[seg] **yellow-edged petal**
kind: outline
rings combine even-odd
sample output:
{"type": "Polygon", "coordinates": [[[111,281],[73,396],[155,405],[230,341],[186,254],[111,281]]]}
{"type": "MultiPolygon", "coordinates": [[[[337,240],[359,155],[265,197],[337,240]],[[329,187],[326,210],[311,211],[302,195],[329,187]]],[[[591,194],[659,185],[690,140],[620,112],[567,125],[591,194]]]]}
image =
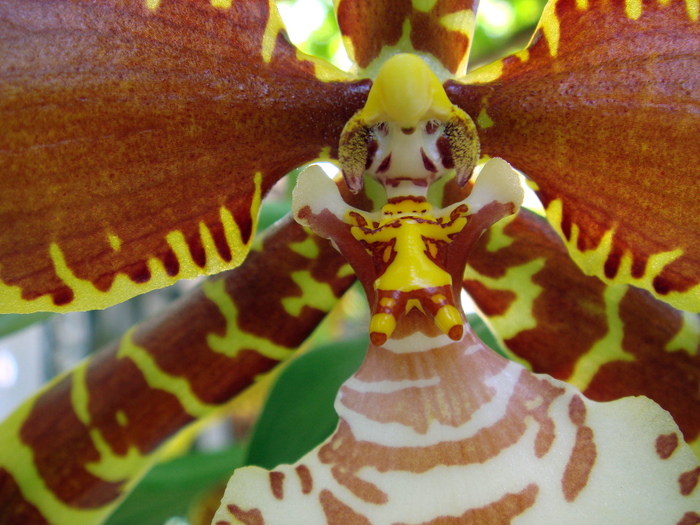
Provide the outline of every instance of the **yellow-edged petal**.
{"type": "Polygon", "coordinates": [[[260,197],[286,172],[308,161],[332,154],[345,121],[363,104],[368,86],[349,83],[343,73],[300,54],[286,39],[274,3],[260,0],[221,2],[174,0],[83,3],[71,0],[61,2],[10,0],[0,5],[0,307],[5,311],[66,310],[101,308],[174,281],[237,266],[244,259],[253,236],[260,197]]]}
{"type": "Polygon", "coordinates": [[[463,284],[513,358],[527,364],[535,372],[549,374],[574,385],[592,400],[605,401],[631,396],[646,395],[671,413],[689,443],[700,457],[700,339],[700,319],[697,314],[682,312],[652,297],[648,292],[631,286],[606,284],[594,276],[586,276],[571,260],[563,243],[543,218],[522,209],[517,218],[510,222],[499,223],[480,239],[472,253],[463,284]]]}
{"type": "Polygon", "coordinates": [[[548,218],[565,239],[571,255],[586,273],[597,275],[612,283],[629,283],[646,288],[666,302],[685,310],[700,311],[700,148],[696,147],[700,129],[700,30],[697,3],[681,0],[645,3],[553,0],[549,3],[529,47],[447,86],[448,95],[476,120],[484,154],[503,157],[534,180],[547,209],[548,218]]]}

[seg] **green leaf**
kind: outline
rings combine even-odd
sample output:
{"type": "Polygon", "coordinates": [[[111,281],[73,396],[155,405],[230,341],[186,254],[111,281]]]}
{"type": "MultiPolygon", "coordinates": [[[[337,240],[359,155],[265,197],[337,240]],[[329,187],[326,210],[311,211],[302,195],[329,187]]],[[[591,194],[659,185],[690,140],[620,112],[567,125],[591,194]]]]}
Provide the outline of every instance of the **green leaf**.
{"type": "Polygon", "coordinates": [[[293,463],[330,435],[337,425],[338,417],[333,407],[334,400],[342,383],[359,368],[368,345],[367,338],[362,338],[319,347],[297,358],[286,367],[273,387],[253,434],[246,463],[271,468],[283,463],[293,463]]]}
{"type": "Polygon", "coordinates": [[[36,312],[38,313],[26,314],[6,314],[0,315],[0,337],[5,336],[34,324],[42,321],[46,319],[52,314],[49,312],[36,312]]]}
{"type": "Polygon", "coordinates": [[[507,358],[508,356],[498,341],[490,328],[482,318],[477,314],[468,314],[466,319],[476,334],[486,345],[497,353],[507,358]]]}
{"type": "Polygon", "coordinates": [[[225,481],[235,468],[241,466],[245,447],[238,446],[229,449],[213,453],[196,452],[156,466],[150,471],[107,522],[107,525],[162,525],[170,518],[176,516],[186,516],[191,502],[198,496],[216,483],[225,481]]]}

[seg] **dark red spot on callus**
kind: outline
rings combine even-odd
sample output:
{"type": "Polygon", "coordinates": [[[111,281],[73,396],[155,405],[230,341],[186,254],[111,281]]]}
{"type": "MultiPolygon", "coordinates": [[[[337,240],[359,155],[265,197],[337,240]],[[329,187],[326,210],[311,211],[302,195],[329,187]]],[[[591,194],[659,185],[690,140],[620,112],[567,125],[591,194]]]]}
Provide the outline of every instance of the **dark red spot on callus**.
{"type": "Polygon", "coordinates": [[[425,126],[425,130],[427,134],[431,135],[435,133],[438,129],[440,126],[438,122],[436,121],[430,120],[425,126]]]}
{"type": "Polygon", "coordinates": [[[430,172],[435,173],[438,171],[436,166],[435,165],[427,156],[424,150],[421,148],[420,153],[421,151],[421,156],[425,169],[430,172]]]}
{"type": "Polygon", "coordinates": [[[448,335],[451,339],[457,341],[461,340],[463,333],[464,330],[462,325],[458,325],[451,328],[450,329],[448,335]]]}
{"type": "Polygon", "coordinates": [[[443,167],[447,169],[454,169],[454,162],[452,154],[452,149],[448,138],[443,135],[436,140],[436,145],[443,167]]]}
{"type": "Polygon", "coordinates": [[[377,169],[377,173],[383,173],[387,171],[390,167],[391,163],[391,154],[388,155],[383,159],[381,163],[377,169]]]}
{"type": "Polygon", "coordinates": [[[378,143],[376,139],[370,138],[367,144],[367,155],[365,165],[365,170],[369,169],[374,161],[378,147],[378,143]]]}

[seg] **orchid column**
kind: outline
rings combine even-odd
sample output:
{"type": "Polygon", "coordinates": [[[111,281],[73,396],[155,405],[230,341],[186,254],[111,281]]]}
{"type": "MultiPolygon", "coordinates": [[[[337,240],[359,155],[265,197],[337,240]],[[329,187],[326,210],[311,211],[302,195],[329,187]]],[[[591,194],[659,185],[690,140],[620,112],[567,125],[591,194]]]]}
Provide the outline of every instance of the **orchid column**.
{"type": "Polygon", "coordinates": [[[471,245],[491,224],[517,211],[523,196],[516,173],[500,158],[487,162],[466,199],[443,207],[430,205],[427,195],[430,184],[454,169],[457,183],[466,185],[480,152],[471,119],[448,101],[441,84],[419,57],[398,54],[386,62],[373,85],[366,106],[345,126],[339,152],[346,181],[352,191],[360,191],[364,174],[374,177],[386,190],[387,202],[378,212],[366,213],[343,202],[336,185],[317,167],[301,174],[294,196],[295,218],[321,236],[331,239],[354,268],[365,289],[372,311],[369,349],[362,367],[341,389],[335,404],[341,421],[334,435],[293,465],[283,465],[271,472],[255,467],[243,468],[232,477],[214,523],[271,524],[537,524],[609,524],[688,525],[699,522],[700,495],[697,463],[670,416],[647,398],[628,398],[606,404],[590,402],[570,385],[530,371],[497,355],[478,339],[467,323],[459,302],[460,286],[471,245]]]}

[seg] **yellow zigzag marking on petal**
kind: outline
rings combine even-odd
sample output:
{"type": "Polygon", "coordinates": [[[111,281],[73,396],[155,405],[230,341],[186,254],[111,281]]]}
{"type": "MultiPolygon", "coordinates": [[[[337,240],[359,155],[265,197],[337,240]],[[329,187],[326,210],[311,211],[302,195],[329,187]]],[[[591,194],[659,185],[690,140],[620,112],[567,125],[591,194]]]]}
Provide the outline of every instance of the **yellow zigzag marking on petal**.
{"type": "Polygon", "coordinates": [[[120,250],[121,248],[122,240],[117,235],[109,233],[107,237],[108,237],[108,241],[110,245],[115,252],[120,250]]]}
{"type": "Polygon", "coordinates": [[[550,54],[553,57],[557,55],[560,36],[560,23],[555,11],[556,3],[551,1],[546,4],[541,18],[540,25],[549,48],[550,54]]]}
{"type": "Polygon", "coordinates": [[[700,13],[700,0],[686,0],[687,11],[690,20],[697,23],[700,13]]]}
{"type": "Polygon", "coordinates": [[[477,123],[480,129],[487,129],[493,126],[494,122],[488,114],[485,104],[481,109],[479,114],[477,118],[477,123]]]}
{"type": "Polygon", "coordinates": [[[132,337],[135,329],[134,327],[122,337],[117,355],[120,358],[129,358],[136,364],[150,387],[168,392],[176,396],[185,411],[197,419],[212,412],[217,406],[202,402],[193,392],[188,381],[181,377],[171,375],[161,369],[151,355],[142,347],[134,344],[132,337]]]}
{"type": "Polygon", "coordinates": [[[341,266],[336,274],[336,276],[340,278],[352,275],[354,274],[354,270],[352,268],[350,264],[347,263],[342,266],[341,266]]]}
{"type": "Polygon", "coordinates": [[[211,5],[216,8],[224,9],[228,9],[230,8],[232,4],[232,0],[211,0],[211,5]]]}
{"type": "MultiPolygon", "coordinates": [[[[298,49],[296,51],[296,56],[297,60],[311,62],[314,66],[314,76],[319,80],[323,82],[347,82],[357,80],[355,76],[348,73],[325,61],[309,55],[298,49]]],[[[330,158],[329,154],[326,158],[330,158]]]]}
{"type": "Polygon", "coordinates": [[[619,303],[628,291],[628,287],[623,285],[608,285],[604,292],[604,298],[608,328],[606,335],[600,339],[583,355],[577,360],[574,371],[567,381],[583,391],[588,385],[601,366],[607,363],[617,361],[634,361],[635,357],[631,354],[624,351],[622,344],[624,335],[624,327],[619,315],[619,303]]]}
{"type": "Polygon", "coordinates": [[[412,5],[416,10],[424,13],[428,13],[434,8],[437,3],[437,0],[412,0],[412,5]]]}
{"type": "Polygon", "coordinates": [[[528,61],[530,57],[530,52],[529,48],[526,48],[514,54],[514,56],[518,58],[520,61],[524,63],[528,61]]]}
{"type": "Polygon", "coordinates": [[[517,217],[514,214],[513,216],[503,219],[494,224],[489,230],[488,235],[489,235],[486,250],[491,253],[494,253],[511,245],[515,240],[513,237],[506,235],[504,231],[506,227],[517,217]]]}
{"type": "MultiPolygon", "coordinates": [[[[90,437],[100,456],[99,460],[85,465],[86,470],[98,478],[111,482],[120,482],[127,480],[123,488],[127,492],[136,485],[141,475],[154,460],[151,456],[143,456],[134,445],[130,446],[126,455],[115,454],[100,432],[98,428],[90,428],[90,437]]],[[[88,409],[89,395],[85,377],[87,366],[80,366],[74,370],[71,394],[71,401],[77,416],[84,425],[92,427],[88,409]]],[[[125,416],[122,412],[122,422],[125,416]]]]}
{"type": "Polygon", "coordinates": [[[222,336],[210,332],[207,337],[207,342],[212,350],[230,357],[236,356],[240,351],[245,349],[254,350],[267,357],[278,360],[285,360],[293,354],[294,350],[273,343],[269,340],[243,331],[237,325],[238,311],[233,299],[226,293],[224,279],[204,281],[202,288],[204,295],[217,306],[227,322],[226,334],[222,336]]]}
{"type": "Polygon", "coordinates": [[[318,245],[309,234],[303,241],[301,241],[294,243],[290,243],[288,246],[291,250],[300,255],[309,259],[314,259],[319,256],[320,250],[318,245]]]}
{"type": "Polygon", "coordinates": [[[471,29],[473,29],[475,25],[475,13],[471,10],[467,9],[446,15],[440,18],[440,24],[447,29],[451,31],[455,31],[463,34],[470,38],[471,34],[471,29]]]}
{"type": "MultiPolygon", "coordinates": [[[[75,299],[62,310],[89,309],[100,309],[122,301],[154,288],[167,286],[176,282],[176,278],[168,276],[161,261],[154,257],[148,259],[147,265],[152,277],[146,283],[136,283],[123,273],[117,273],[110,289],[106,292],[99,291],[91,281],[77,277],[68,266],[63,252],[57,243],[51,243],[49,251],[57,276],[75,293],[75,299]]],[[[45,298],[50,310],[61,312],[61,308],[53,305],[48,295],[35,301],[27,302],[28,310],[32,311],[41,308],[40,304],[45,298]]]]}
{"type": "MultiPolygon", "coordinates": [[[[67,506],[48,488],[36,468],[34,462],[32,449],[22,442],[20,438],[20,429],[29,415],[38,397],[57,382],[65,378],[62,374],[43,387],[41,391],[24,403],[0,425],[0,467],[5,468],[14,478],[20,487],[24,498],[36,507],[45,516],[50,517],[51,523],[62,524],[103,523],[116,507],[118,502],[94,509],[78,509],[67,506]]],[[[83,369],[85,363],[78,366],[83,369]]]]}
{"type": "Polygon", "coordinates": [[[503,74],[503,63],[500,59],[499,61],[493,62],[485,66],[479,68],[467,74],[467,75],[464,79],[460,79],[460,82],[467,84],[475,84],[488,83],[496,80],[503,74]]]}
{"type": "Polygon", "coordinates": [[[148,10],[154,13],[159,6],[161,2],[161,0],[145,0],[145,4],[148,10]]]}
{"type": "Polygon", "coordinates": [[[642,12],[642,0],[625,0],[625,12],[628,18],[633,20],[637,20],[641,16],[642,12]]]}
{"type": "Polygon", "coordinates": [[[304,306],[308,306],[326,312],[330,310],[338,301],[331,287],[326,283],[320,282],[313,278],[309,271],[304,270],[291,273],[291,278],[302,290],[302,295],[299,297],[287,297],[281,300],[282,305],[286,312],[295,317],[299,316],[304,306]]]}
{"type": "Polygon", "coordinates": [[[681,311],[683,322],[678,332],[666,346],[665,350],[669,352],[684,351],[692,356],[696,355],[700,348],[700,316],[693,313],[681,311]]]}
{"type": "MultiPolygon", "coordinates": [[[[533,305],[535,300],[544,288],[534,283],[533,277],[544,268],[546,261],[543,257],[516,267],[510,267],[501,278],[492,278],[478,273],[469,265],[464,278],[477,280],[489,288],[496,290],[503,290],[512,292],[516,294],[516,298],[503,315],[490,317],[489,321],[501,340],[507,340],[526,330],[532,329],[537,326],[537,321],[533,315],[533,305]],[[519,293],[513,290],[512,282],[518,282],[519,293]]],[[[524,360],[514,358],[522,363],[527,364],[524,360]]]]}
{"type": "Polygon", "coordinates": [[[582,252],[577,249],[580,232],[578,225],[572,223],[571,239],[567,241],[561,228],[562,216],[562,202],[559,198],[551,201],[546,210],[546,217],[565,243],[572,258],[585,274],[599,276],[603,281],[614,284],[631,284],[648,290],[658,298],[681,310],[696,311],[700,304],[700,283],[684,292],[674,292],[664,295],[657,294],[653,289],[653,279],[662,272],[664,268],[682,255],[684,251],[679,248],[671,251],[653,254],[649,256],[644,274],[639,279],[631,275],[632,259],[631,254],[627,253],[622,255],[618,271],[615,277],[611,279],[607,278],[603,275],[603,267],[612,250],[614,230],[607,231],[596,248],[582,252]]]}
{"type": "MultiPolygon", "coordinates": [[[[499,60],[481,67],[467,74],[467,76],[458,80],[461,82],[467,84],[479,84],[492,82],[500,78],[503,73],[503,60],[499,60]]],[[[513,54],[523,62],[527,62],[530,57],[530,50],[527,48],[513,54]]],[[[488,125],[482,125],[482,122],[479,122],[480,127],[485,128],[493,124],[493,121],[488,125]]],[[[486,100],[482,100],[484,107],[486,107],[486,100]]],[[[557,36],[558,34],[558,24],[557,26],[557,36]]],[[[478,118],[481,119],[481,114],[478,118]]]]}
{"type": "MultiPolygon", "coordinates": [[[[247,255],[247,249],[236,249],[236,247],[249,247],[250,241],[247,246],[242,240],[241,232],[232,214],[225,206],[219,208],[219,216],[225,232],[226,242],[232,249],[232,262],[224,262],[219,255],[216,245],[210,230],[202,221],[199,225],[199,232],[206,257],[206,262],[204,268],[200,268],[193,260],[186,241],[181,231],[177,230],[169,232],[166,236],[166,241],[175,254],[180,265],[180,272],[174,281],[184,278],[190,278],[198,276],[203,273],[212,274],[240,265],[247,255]]],[[[257,213],[260,202],[261,187],[260,186],[261,176],[258,172],[255,179],[256,185],[256,192],[251,209],[253,214],[257,213]]],[[[254,229],[250,236],[254,236],[254,229]]]]}
{"type": "Polygon", "coordinates": [[[276,4],[273,0],[268,1],[269,16],[261,44],[261,54],[265,63],[270,63],[275,47],[278,35],[284,28],[284,24],[277,9],[276,4]]]}
{"type": "MultiPolygon", "coordinates": [[[[161,260],[151,256],[146,263],[152,277],[144,283],[136,283],[123,273],[116,274],[111,288],[106,292],[99,291],[91,281],[77,277],[68,265],[63,251],[57,243],[52,243],[48,249],[56,274],[74,293],[74,300],[64,306],[55,306],[49,294],[30,301],[22,298],[20,287],[6,285],[0,281],[0,293],[5,305],[12,305],[12,311],[16,313],[30,313],[38,311],[50,311],[63,312],[81,310],[102,309],[148,291],[172,285],[179,280],[197,277],[203,273],[210,274],[218,273],[241,264],[245,258],[250,245],[243,242],[240,230],[231,212],[223,206],[219,208],[219,216],[224,228],[226,240],[232,251],[232,261],[226,262],[219,255],[209,228],[203,223],[199,224],[200,235],[206,255],[206,263],[203,269],[194,263],[183,234],[180,230],[170,231],[164,238],[175,254],[180,265],[179,273],[172,277],[167,274],[161,260]]],[[[255,193],[252,200],[251,213],[256,217],[262,195],[262,175],[259,171],[255,176],[255,193]]],[[[121,248],[122,240],[112,234],[106,234],[110,245],[115,251],[121,248]]],[[[256,229],[255,223],[251,235],[252,240],[256,229]]]]}

